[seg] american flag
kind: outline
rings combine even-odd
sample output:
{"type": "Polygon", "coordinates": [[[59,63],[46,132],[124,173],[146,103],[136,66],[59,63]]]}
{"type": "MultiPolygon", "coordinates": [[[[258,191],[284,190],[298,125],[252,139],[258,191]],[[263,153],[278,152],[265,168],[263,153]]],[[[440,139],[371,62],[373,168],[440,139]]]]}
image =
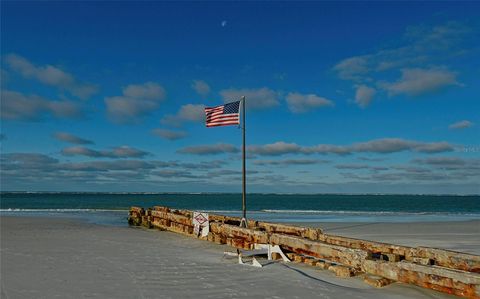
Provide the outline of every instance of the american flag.
{"type": "Polygon", "coordinates": [[[213,107],[205,107],[206,119],[206,127],[210,127],[232,125],[239,125],[239,113],[240,101],[229,103],[224,105],[213,107]]]}

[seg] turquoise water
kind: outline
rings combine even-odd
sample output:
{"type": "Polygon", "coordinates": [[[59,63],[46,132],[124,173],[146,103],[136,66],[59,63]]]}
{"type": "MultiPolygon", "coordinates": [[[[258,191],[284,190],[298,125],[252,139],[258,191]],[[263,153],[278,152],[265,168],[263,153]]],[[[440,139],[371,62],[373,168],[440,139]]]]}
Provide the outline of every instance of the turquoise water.
{"type": "MultiPolygon", "coordinates": [[[[344,195],[326,194],[312,195],[290,194],[248,194],[247,201],[248,217],[253,219],[273,221],[298,222],[371,222],[462,221],[480,219],[480,196],[424,195],[344,195]]],[[[15,193],[1,192],[0,211],[1,215],[46,215],[54,217],[79,217],[95,223],[122,225],[126,223],[125,219],[129,206],[151,207],[155,205],[162,205],[177,208],[206,211],[229,215],[240,215],[241,205],[241,194],[172,194],[168,193],[148,194],[75,193],[15,193]]]]}

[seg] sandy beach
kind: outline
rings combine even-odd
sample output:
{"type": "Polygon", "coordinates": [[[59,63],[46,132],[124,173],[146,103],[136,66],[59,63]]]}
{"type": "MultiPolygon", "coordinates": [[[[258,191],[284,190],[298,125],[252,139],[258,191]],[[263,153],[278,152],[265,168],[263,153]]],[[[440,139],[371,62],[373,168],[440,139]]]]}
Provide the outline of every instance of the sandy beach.
{"type": "MultiPolygon", "coordinates": [[[[363,283],[360,278],[344,279],[335,277],[332,272],[318,270],[307,266],[296,264],[271,263],[260,269],[236,264],[234,260],[223,257],[223,252],[232,248],[167,232],[137,228],[104,226],[68,219],[33,217],[5,217],[1,218],[1,298],[212,298],[405,298],[454,298],[440,293],[404,284],[396,283],[381,289],[375,289],[363,283]]],[[[477,253],[479,247],[478,222],[442,223],[422,225],[431,238],[422,239],[418,225],[400,225],[392,224],[382,225],[382,230],[378,224],[368,225],[337,223],[317,224],[332,232],[359,237],[384,238],[387,228],[391,239],[386,241],[393,241],[401,235],[403,241],[440,243],[440,234],[432,235],[432,231],[440,232],[447,231],[452,233],[442,241],[446,248],[458,246],[449,244],[462,244],[457,248],[471,248],[470,252],[477,253]],[[455,234],[454,229],[463,230],[465,234],[455,234]]]]}

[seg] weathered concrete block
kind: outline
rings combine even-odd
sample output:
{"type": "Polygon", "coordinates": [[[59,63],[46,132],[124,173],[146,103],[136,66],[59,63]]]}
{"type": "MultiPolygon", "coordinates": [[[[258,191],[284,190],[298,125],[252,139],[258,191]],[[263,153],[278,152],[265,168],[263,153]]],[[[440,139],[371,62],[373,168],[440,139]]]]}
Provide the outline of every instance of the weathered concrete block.
{"type": "Polygon", "coordinates": [[[153,210],[157,211],[166,212],[170,212],[170,208],[162,206],[155,206],[154,205],[153,210]]]}
{"type": "Polygon", "coordinates": [[[226,243],[225,238],[221,235],[211,232],[210,231],[207,237],[207,240],[211,242],[213,242],[217,244],[224,244],[226,243]]]}
{"type": "Polygon", "coordinates": [[[139,213],[137,214],[143,215],[145,212],[145,210],[141,207],[132,206],[130,209],[130,212],[139,213]]]}
{"type": "Polygon", "coordinates": [[[294,259],[293,261],[299,263],[301,263],[305,261],[305,257],[301,255],[296,255],[295,254],[294,259]]]}
{"type": "Polygon", "coordinates": [[[264,244],[268,243],[268,234],[262,231],[255,230],[221,223],[214,223],[216,222],[210,224],[210,230],[214,233],[220,234],[225,236],[231,238],[241,239],[248,243],[260,243],[264,244]]]}
{"type": "Polygon", "coordinates": [[[455,269],[467,271],[476,273],[480,273],[480,256],[458,252],[440,249],[424,247],[419,247],[415,248],[412,248],[407,252],[406,259],[411,260],[415,257],[425,258],[432,259],[435,263],[435,265],[455,269]]]}
{"type": "Polygon", "coordinates": [[[434,263],[434,261],[433,260],[429,258],[413,257],[410,260],[411,262],[422,265],[433,265],[434,263]]]}
{"type": "Polygon", "coordinates": [[[417,285],[423,287],[428,288],[455,295],[470,298],[478,298],[478,292],[480,284],[480,274],[434,266],[428,266],[416,264],[404,261],[397,263],[393,263],[382,261],[375,261],[365,260],[362,266],[364,272],[384,277],[393,280],[417,285]]]}
{"type": "Polygon", "coordinates": [[[272,260],[278,260],[282,259],[282,257],[279,253],[273,252],[272,255],[272,260]]]}
{"type": "Polygon", "coordinates": [[[306,264],[312,266],[316,266],[318,260],[314,258],[310,257],[305,257],[304,262],[306,264]]]}
{"type": "Polygon", "coordinates": [[[329,267],[333,265],[332,264],[326,261],[320,260],[317,261],[315,266],[323,270],[325,270],[329,268],[329,267]]]}
{"type": "Polygon", "coordinates": [[[164,228],[169,231],[178,233],[190,236],[194,235],[193,234],[193,227],[184,225],[179,223],[173,222],[172,223],[171,221],[170,226],[165,226],[164,228]]]}
{"type": "Polygon", "coordinates": [[[254,244],[247,242],[243,239],[237,238],[227,238],[227,245],[231,246],[236,248],[249,250],[253,249],[253,246],[254,244]]]}
{"type": "MultiPolygon", "coordinates": [[[[235,226],[239,226],[241,221],[241,218],[237,217],[226,216],[222,215],[212,214],[209,213],[209,221],[214,222],[218,222],[226,224],[234,225],[235,226]]],[[[248,228],[253,229],[257,228],[257,225],[258,221],[252,220],[247,220],[247,224],[248,228]]]]}
{"type": "Polygon", "coordinates": [[[380,288],[390,284],[394,282],[394,281],[383,277],[371,275],[369,275],[368,274],[364,276],[364,282],[369,285],[378,288],[380,288]]]}
{"type": "Polygon", "coordinates": [[[218,244],[224,244],[226,243],[226,239],[225,236],[224,236],[220,234],[214,234],[214,242],[218,244]]]}
{"type": "Polygon", "coordinates": [[[149,216],[144,216],[146,215],[142,216],[141,221],[141,225],[147,228],[151,228],[151,226],[152,228],[151,223],[148,217],[149,216]]]}
{"type": "Polygon", "coordinates": [[[300,227],[289,225],[272,223],[264,222],[258,222],[258,228],[264,230],[270,234],[274,233],[290,235],[306,238],[313,240],[318,240],[319,236],[322,234],[322,230],[313,228],[300,227]]]}
{"type": "Polygon", "coordinates": [[[296,258],[297,254],[289,252],[290,253],[286,253],[286,256],[290,259],[288,260],[295,261],[295,256],[296,258]]]}
{"type": "Polygon", "coordinates": [[[391,253],[387,253],[385,254],[384,254],[387,258],[389,262],[399,262],[400,260],[400,256],[396,254],[391,253]]]}
{"type": "Polygon", "coordinates": [[[169,226],[164,223],[167,222],[163,219],[155,218],[154,219],[152,222],[152,227],[155,228],[162,230],[167,230],[168,227],[169,226]]]}
{"type": "Polygon", "coordinates": [[[158,210],[152,210],[151,213],[152,217],[164,219],[169,220],[169,221],[179,223],[185,225],[193,226],[192,219],[186,216],[176,214],[168,212],[156,211],[158,210]]]}
{"type": "Polygon", "coordinates": [[[129,225],[138,226],[140,226],[142,221],[141,218],[142,217],[129,216],[128,221],[129,225]]]}
{"type": "Polygon", "coordinates": [[[322,241],[328,244],[336,245],[350,248],[355,249],[360,249],[368,251],[374,253],[390,253],[395,254],[400,256],[404,256],[412,248],[410,247],[378,242],[358,239],[339,236],[327,234],[323,234],[319,236],[318,240],[322,241]]]}
{"type": "Polygon", "coordinates": [[[272,234],[270,237],[271,244],[279,246],[288,250],[299,254],[303,254],[323,259],[327,259],[336,262],[356,268],[360,269],[363,260],[365,260],[368,256],[368,252],[364,251],[365,250],[352,249],[334,245],[327,244],[322,242],[310,240],[298,237],[279,234],[272,234]]]}
{"type": "Polygon", "coordinates": [[[331,265],[328,269],[328,270],[333,271],[336,275],[336,276],[344,278],[349,277],[351,277],[355,275],[355,270],[350,267],[339,265],[331,265]]]}

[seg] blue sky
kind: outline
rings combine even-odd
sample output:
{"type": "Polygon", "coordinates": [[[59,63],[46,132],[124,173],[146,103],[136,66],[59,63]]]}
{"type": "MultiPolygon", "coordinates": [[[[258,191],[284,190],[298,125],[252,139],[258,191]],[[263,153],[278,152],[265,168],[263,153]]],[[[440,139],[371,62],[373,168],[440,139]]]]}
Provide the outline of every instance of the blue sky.
{"type": "Polygon", "coordinates": [[[18,2],[2,1],[1,6],[1,190],[241,192],[241,132],[236,126],[205,129],[203,107],[237,100],[244,94],[247,100],[248,192],[357,193],[480,193],[480,102],[480,4],[475,2],[311,2],[193,2],[18,2]]]}

